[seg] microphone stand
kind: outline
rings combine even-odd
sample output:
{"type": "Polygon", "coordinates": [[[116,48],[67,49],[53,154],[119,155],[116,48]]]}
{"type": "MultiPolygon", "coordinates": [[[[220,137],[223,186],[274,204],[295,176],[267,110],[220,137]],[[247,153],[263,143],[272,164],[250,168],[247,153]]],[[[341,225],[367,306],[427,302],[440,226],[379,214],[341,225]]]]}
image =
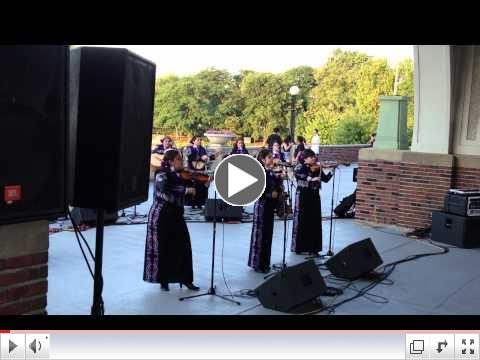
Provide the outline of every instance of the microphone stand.
{"type": "MultiPolygon", "coordinates": [[[[329,247],[326,255],[317,255],[311,256],[304,258],[307,260],[318,258],[322,258],[331,257],[334,255],[333,248],[332,238],[333,220],[333,214],[335,187],[335,183],[336,167],[331,168],[333,173],[332,179],[333,183],[332,184],[331,208],[330,215],[330,224],[329,243],[329,247]]],[[[321,171],[320,173],[320,178],[321,176],[321,171]]],[[[321,183],[321,178],[320,181],[321,183]]]]}
{"type": "MultiPolygon", "coordinates": [[[[287,268],[286,259],[286,249],[287,241],[288,233],[287,235],[288,205],[288,200],[291,199],[290,186],[288,175],[288,169],[286,169],[287,177],[286,182],[287,180],[287,196],[283,198],[283,206],[284,210],[283,219],[284,228],[283,251],[283,259],[281,264],[275,264],[271,267],[277,272],[281,272],[287,268]]],[[[275,272],[267,275],[263,279],[267,279],[275,274],[275,272]]]]}
{"type": "Polygon", "coordinates": [[[212,254],[211,277],[211,281],[209,290],[205,293],[197,295],[189,296],[180,298],[179,301],[201,297],[209,295],[217,297],[235,304],[241,305],[241,303],[233,299],[220,295],[216,293],[216,288],[214,284],[214,280],[215,258],[216,236],[216,225],[217,221],[216,217],[217,199],[217,192],[214,188],[215,194],[214,208],[213,219],[213,237],[212,254]]]}

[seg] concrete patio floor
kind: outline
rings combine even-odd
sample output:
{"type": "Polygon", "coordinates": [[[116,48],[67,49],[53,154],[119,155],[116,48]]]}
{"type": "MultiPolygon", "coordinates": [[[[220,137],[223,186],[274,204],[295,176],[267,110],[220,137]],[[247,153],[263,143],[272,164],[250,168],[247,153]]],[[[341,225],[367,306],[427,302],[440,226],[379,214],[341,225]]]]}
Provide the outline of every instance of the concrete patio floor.
{"type": "MultiPolygon", "coordinates": [[[[389,302],[380,304],[363,297],[342,305],[334,314],[480,314],[478,303],[480,296],[480,249],[467,250],[451,248],[449,254],[434,256],[399,265],[390,277],[392,285],[378,285],[369,293],[387,298],[389,302]]],[[[146,225],[118,225],[105,227],[104,270],[104,287],[103,296],[107,315],[232,315],[241,313],[249,315],[280,314],[263,308],[255,298],[237,298],[241,303],[241,307],[218,298],[206,297],[180,302],[178,297],[196,294],[173,283],[170,292],[161,292],[159,285],[149,284],[142,281],[146,225]]],[[[52,315],[89,314],[92,301],[93,283],[73,233],[64,232],[50,235],[48,313],[52,315]]],[[[215,283],[219,294],[227,295],[229,291],[226,286],[234,293],[244,289],[254,289],[264,281],[263,275],[256,273],[246,265],[249,249],[251,223],[217,225],[217,241],[215,283]]],[[[427,242],[405,238],[398,230],[390,228],[376,228],[348,219],[335,221],[334,249],[335,253],[349,244],[370,236],[386,264],[413,254],[440,251],[427,242]]],[[[195,283],[205,291],[210,287],[212,223],[188,223],[192,243],[195,283]]],[[[353,192],[355,184],[351,181],[353,166],[340,169],[338,201],[353,192]]],[[[281,263],[283,248],[283,223],[279,220],[275,224],[272,251],[272,263],[281,263]]],[[[322,190],[322,213],[327,216],[330,211],[331,184],[325,184],[322,190]]],[[[286,262],[291,265],[304,261],[304,257],[287,252],[286,262]]],[[[329,221],[323,221],[324,250],[328,249],[329,221]]],[[[83,233],[93,249],[95,240],[95,228],[83,233]]],[[[150,201],[137,207],[137,213],[146,214],[152,201],[150,201]]],[[[343,294],[334,301],[340,301],[355,294],[354,290],[348,290],[343,294]]],[[[360,282],[355,285],[358,290],[367,282],[360,282]]],[[[290,245],[291,221],[289,221],[289,240],[286,246],[290,245]]],[[[328,304],[333,298],[324,297],[323,301],[328,304]]],[[[327,271],[322,270],[322,274],[327,275],[327,271]]]]}

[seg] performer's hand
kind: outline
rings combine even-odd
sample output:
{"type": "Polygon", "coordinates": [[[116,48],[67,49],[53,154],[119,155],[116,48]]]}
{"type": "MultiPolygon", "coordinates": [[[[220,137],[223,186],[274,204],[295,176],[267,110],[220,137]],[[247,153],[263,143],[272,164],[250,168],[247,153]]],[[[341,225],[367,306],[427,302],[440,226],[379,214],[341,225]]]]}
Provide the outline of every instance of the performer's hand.
{"type": "Polygon", "coordinates": [[[320,182],[321,178],[320,180],[320,177],[315,177],[311,179],[311,181],[320,182]]]}
{"type": "Polygon", "coordinates": [[[194,188],[186,188],[186,195],[191,195],[195,196],[196,194],[196,189],[194,188]]]}
{"type": "Polygon", "coordinates": [[[207,161],[209,160],[208,156],[206,155],[205,155],[201,157],[202,160],[207,161]]]}
{"type": "Polygon", "coordinates": [[[273,191],[272,194],[272,199],[277,199],[279,195],[280,194],[276,191],[273,191]]]}

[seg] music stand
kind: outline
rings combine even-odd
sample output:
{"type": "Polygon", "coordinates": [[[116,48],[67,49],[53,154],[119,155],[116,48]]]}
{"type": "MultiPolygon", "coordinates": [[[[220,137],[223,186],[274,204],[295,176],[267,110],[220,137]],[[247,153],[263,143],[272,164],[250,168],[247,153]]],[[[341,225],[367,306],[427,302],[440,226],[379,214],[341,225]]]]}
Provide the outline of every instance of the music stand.
{"type": "Polygon", "coordinates": [[[216,289],[214,283],[215,258],[216,234],[216,218],[217,196],[217,192],[214,188],[215,194],[214,196],[215,202],[213,217],[213,227],[212,256],[211,277],[211,281],[209,290],[205,293],[191,296],[183,297],[179,298],[179,301],[201,297],[209,295],[217,297],[222,299],[236,304],[240,306],[241,303],[233,299],[231,299],[225,296],[220,295],[216,293],[216,289]]]}

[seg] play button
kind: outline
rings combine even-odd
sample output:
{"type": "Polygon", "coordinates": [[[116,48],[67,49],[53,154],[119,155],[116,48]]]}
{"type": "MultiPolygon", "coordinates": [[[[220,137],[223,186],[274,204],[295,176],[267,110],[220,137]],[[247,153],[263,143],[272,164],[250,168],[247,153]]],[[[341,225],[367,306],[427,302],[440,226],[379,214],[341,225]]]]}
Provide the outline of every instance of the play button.
{"type": "Polygon", "coordinates": [[[9,353],[11,353],[14,349],[18,347],[18,345],[17,345],[13,342],[10,340],[9,341],[9,353]]]}
{"type": "Polygon", "coordinates": [[[243,155],[239,154],[229,156],[222,161],[215,170],[214,181],[216,190],[219,196],[227,203],[234,206],[244,206],[253,203],[262,195],[265,188],[265,184],[266,180],[264,168],[256,159],[248,155],[243,155]]]}

